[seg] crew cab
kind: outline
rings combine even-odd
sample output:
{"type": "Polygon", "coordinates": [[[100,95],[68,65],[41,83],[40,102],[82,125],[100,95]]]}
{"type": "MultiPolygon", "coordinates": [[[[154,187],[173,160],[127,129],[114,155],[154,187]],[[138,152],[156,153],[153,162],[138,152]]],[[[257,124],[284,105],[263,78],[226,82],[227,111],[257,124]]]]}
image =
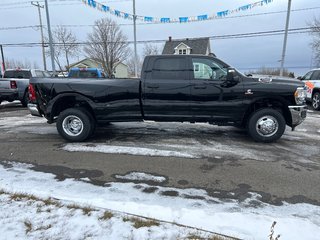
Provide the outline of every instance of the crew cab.
{"type": "Polygon", "coordinates": [[[51,76],[45,71],[34,69],[22,69],[18,68],[16,69],[9,69],[4,72],[3,78],[0,78],[0,103],[3,101],[7,101],[11,102],[15,100],[20,100],[23,106],[27,108],[28,100],[29,100],[28,91],[29,81],[31,77],[40,77],[42,78],[51,76]]]}
{"type": "Polygon", "coordinates": [[[307,89],[307,93],[306,100],[309,102],[311,102],[311,104],[314,110],[320,110],[320,67],[319,69],[315,69],[310,71],[302,77],[297,78],[301,80],[306,83],[305,84],[307,89]]]}
{"type": "Polygon", "coordinates": [[[57,130],[62,137],[68,141],[84,141],[93,134],[97,123],[140,121],[147,120],[166,122],[204,122],[219,125],[231,125],[247,129],[248,133],[257,142],[272,142],[278,140],[283,134],[287,125],[293,129],[306,118],[307,110],[305,103],[305,96],[304,83],[297,80],[291,80],[247,77],[214,56],[192,55],[157,55],[155,56],[147,56],[144,61],[141,74],[141,79],[92,79],[88,80],[80,79],[32,79],[29,84],[30,100],[29,109],[33,115],[45,117],[50,124],[56,122],[57,130]]]}

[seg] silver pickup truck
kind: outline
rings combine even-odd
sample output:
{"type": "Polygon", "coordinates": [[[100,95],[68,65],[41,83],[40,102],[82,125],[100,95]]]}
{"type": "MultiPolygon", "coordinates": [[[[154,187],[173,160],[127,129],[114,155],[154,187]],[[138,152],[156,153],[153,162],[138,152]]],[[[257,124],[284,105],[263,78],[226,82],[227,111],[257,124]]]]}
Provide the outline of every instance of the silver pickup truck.
{"type": "Polygon", "coordinates": [[[15,100],[20,100],[23,106],[27,107],[29,95],[28,97],[28,88],[30,79],[36,77],[50,77],[49,73],[45,71],[36,69],[9,69],[4,72],[3,78],[0,78],[0,105],[2,101],[7,101],[11,102],[15,100]]]}

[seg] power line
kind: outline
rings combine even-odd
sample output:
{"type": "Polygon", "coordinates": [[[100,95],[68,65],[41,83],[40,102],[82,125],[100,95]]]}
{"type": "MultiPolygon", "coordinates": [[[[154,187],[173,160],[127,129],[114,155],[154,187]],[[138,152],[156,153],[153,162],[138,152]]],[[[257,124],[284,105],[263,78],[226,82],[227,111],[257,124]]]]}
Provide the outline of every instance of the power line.
{"type": "MultiPolygon", "coordinates": [[[[246,33],[231,34],[221,35],[217,35],[209,36],[209,39],[212,40],[234,39],[237,38],[262,37],[269,36],[280,35],[284,34],[284,30],[273,30],[269,31],[252,32],[246,33]]],[[[3,46],[8,47],[36,47],[41,46],[41,43],[35,42],[31,42],[29,43],[12,43],[2,44],[3,46]]],[[[304,34],[313,32],[314,27],[305,27],[301,28],[289,29],[289,34],[304,34]]],[[[167,41],[163,39],[155,39],[153,40],[139,40],[136,42],[140,44],[149,43],[161,43],[167,41]]],[[[91,44],[88,42],[79,42],[75,43],[71,43],[74,45],[86,45],[91,44]]],[[[65,44],[63,43],[54,43],[55,46],[59,46],[65,44]]],[[[127,41],[128,44],[133,44],[133,41],[127,41]]],[[[95,42],[97,43],[92,43],[95,44],[102,44],[99,42],[95,42]]],[[[189,39],[192,40],[192,38],[189,39]]]]}

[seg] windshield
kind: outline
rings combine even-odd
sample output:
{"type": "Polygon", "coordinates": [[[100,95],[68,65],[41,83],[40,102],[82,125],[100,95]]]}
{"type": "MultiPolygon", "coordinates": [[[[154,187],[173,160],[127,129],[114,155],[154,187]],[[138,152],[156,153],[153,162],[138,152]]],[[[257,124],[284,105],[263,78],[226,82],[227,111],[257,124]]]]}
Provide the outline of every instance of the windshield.
{"type": "Polygon", "coordinates": [[[4,78],[15,78],[26,79],[30,79],[31,77],[31,73],[30,71],[22,70],[9,70],[4,73],[4,78]]]}

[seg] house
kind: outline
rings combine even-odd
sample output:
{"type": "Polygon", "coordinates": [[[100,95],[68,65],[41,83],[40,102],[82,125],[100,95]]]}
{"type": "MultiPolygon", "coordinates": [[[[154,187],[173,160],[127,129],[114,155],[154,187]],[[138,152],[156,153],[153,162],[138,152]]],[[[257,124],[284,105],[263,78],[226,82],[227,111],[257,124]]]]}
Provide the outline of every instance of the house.
{"type": "MultiPolygon", "coordinates": [[[[70,64],[69,68],[75,68],[73,67],[84,68],[98,68],[103,69],[102,65],[100,62],[90,58],[86,58],[78,62],[71,64],[70,64]]],[[[116,65],[115,69],[114,74],[116,78],[128,78],[128,66],[125,64],[121,62],[118,62],[116,65]]]]}
{"type": "Polygon", "coordinates": [[[199,38],[174,40],[170,36],[168,41],[166,41],[162,54],[197,54],[208,55],[211,53],[210,40],[209,38],[199,38]]]}

